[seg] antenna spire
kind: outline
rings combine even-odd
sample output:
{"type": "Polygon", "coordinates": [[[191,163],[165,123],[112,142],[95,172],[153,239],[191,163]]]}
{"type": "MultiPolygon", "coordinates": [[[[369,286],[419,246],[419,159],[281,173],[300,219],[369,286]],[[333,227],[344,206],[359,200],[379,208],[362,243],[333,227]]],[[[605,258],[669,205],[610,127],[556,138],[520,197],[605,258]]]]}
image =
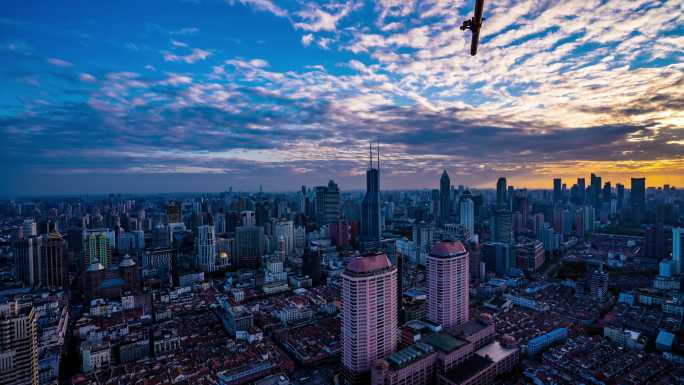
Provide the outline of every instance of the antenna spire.
{"type": "Polygon", "coordinates": [[[373,168],[372,163],[373,158],[372,157],[372,142],[369,141],[369,155],[370,165],[370,169],[372,169],[373,168]]]}
{"type": "Polygon", "coordinates": [[[378,140],[377,145],[377,168],[379,172],[380,166],[380,143],[378,140]]]}

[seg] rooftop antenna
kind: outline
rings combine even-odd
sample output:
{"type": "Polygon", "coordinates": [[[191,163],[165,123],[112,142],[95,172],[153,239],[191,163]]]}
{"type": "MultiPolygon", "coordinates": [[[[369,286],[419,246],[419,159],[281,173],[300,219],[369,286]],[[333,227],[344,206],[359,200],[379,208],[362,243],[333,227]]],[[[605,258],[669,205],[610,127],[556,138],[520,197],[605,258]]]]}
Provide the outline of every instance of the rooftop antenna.
{"type": "Polygon", "coordinates": [[[377,168],[379,172],[380,166],[380,152],[379,147],[380,149],[380,144],[378,140],[377,145],[377,168]]]}
{"type": "Polygon", "coordinates": [[[372,142],[369,141],[369,155],[370,165],[370,169],[372,169],[373,168],[372,163],[372,142]]]}

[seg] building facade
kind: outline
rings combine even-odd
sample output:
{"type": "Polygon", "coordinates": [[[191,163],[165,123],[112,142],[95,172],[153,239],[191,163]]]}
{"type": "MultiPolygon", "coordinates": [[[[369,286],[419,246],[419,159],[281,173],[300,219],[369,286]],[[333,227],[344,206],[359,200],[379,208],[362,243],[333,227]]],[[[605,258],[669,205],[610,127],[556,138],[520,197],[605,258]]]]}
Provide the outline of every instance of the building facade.
{"type": "Polygon", "coordinates": [[[36,312],[32,305],[15,301],[0,304],[0,382],[4,385],[38,385],[38,368],[36,312]]]}
{"type": "Polygon", "coordinates": [[[428,287],[427,316],[428,320],[441,325],[447,329],[462,326],[469,318],[469,294],[468,290],[469,278],[469,255],[462,243],[458,241],[443,241],[435,244],[427,258],[427,281],[428,287]]]}
{"type": "Polygon", "coordinates": [[[385,253],[375,253],[353,257],[342,274],[342,342],[343,346],[342,361],[346,383],[367,383],[370,368],[373,361],[395,352],[399,338],[397,303],[397,270],[390,262],[385,253]]]}

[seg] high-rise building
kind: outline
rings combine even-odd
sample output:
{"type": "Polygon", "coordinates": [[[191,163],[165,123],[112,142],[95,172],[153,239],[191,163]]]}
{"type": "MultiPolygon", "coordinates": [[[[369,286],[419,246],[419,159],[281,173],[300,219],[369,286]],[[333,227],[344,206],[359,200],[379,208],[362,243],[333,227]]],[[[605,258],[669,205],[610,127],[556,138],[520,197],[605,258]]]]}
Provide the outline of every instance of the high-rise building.
{"type": "Polygon", "coordinates": [[[441,221],[440,220],[441,215],[440,204],[440,190],[438,189],[432,189],[431,192],[431,206],[432,218],[437,222],[441,221]]]}
{"type": "Polygon", "coordinates": [[[213,213],[215,232],[217,234],[223,234],[227,232],[227,229],[226,214],[222,212],[219,212],[214,214],[213,213]]]}
{"type": "Polygon", "coordinates": [[[646,183],[645,178],[631,178],[630,204],[631,208],[634,222],[639,223],[644,219],[646,202],[645,199],[645,195],[646,183]]]}
{"type": "Polygon", "coordinates": [[[616,184],[617,209],[620,210],[624,207],[624,185],[619,183],[616,184]]]}
{"type": "Polygon", "coordinates": [[[82,263],[83,268],[85,269],[95,260],[99,261],[105,268],[110,265],[113,251],[115,244],[115,233],[113,230],[105,229],[84,229],[82,238],[83,244],[82,250],[83,254],[82,263]]]}
{"type": "Polygon", "coordinates": [[[581,239],[584,237],[585,231],[585,222],[584,224],[585,216],[584,209],[582,208],[577,208],[575,211],[575,218],[574,222],[575,236],[581,239]]]}
{"type": "Polygon", "coordinates": [[[433,223],[429,222],[422,221],[413,225],[412,232],[412,239],[415,245],[418,252],[426,252],[432,244],[435,236],[436,229],[433,223]]]}
{"type": "Polygon", "coordinates": [[[604,185],[602,195],[602,201],[605,202],[610,202],[612,198],[612,187],[611,182],[608,181],[604,183],[604,185]]]}
{"type": "Polygon", "coordinates": [[[601,190],[601,177],[596,175],[592,173],[590,180],[590,203],[596,208],[600,208],[601,198],[600,200],[601,190]]]}
{"type": "Polygon", "coordinates": [[[236,262],[238,268],[256,267],[258,263],[258,259],[264,254],[265,246],[264,228],[259,226],[241,226],[236,228],[236,262]]]}
{"type": "Polygon", "coordinates": [[[484,261],[487,272],[493,272],[498,275],[504,275],[509,273],[511,269],[516,267],[516,257],[514,249],[510,243],[494,242],[485,242],[481,248],[481,259],[484,261]]]}
{"type": "Polygon", "coordinates": [[[166,207],[166,212],[167,218],[169,223],[177,223],[181,221],[181,217],[180,208],[173,202],[169,203],[166,207]]]}
{"type": "Polygon", "coordinates": [[[595,211],[594,207],[590,206],[584,206],[584,215],[585,215],[583,223],[584,223],[585,233],[589,232],[593,232],[595,227],[595,211]]]}
{"type": "Polygon", "coordinates": [[[24,286],[37,286],[39,282],[38,266],[42,249],[42,238],[33,236],[35,237],[26,237],[13,241],[13,247],[16,263],[15,271],[16,279],[22,282],[24,286]]]}
{"type": "Polygon", "coordinates": [[[212,272],[216,270],[216,259],[217,255],[215,229],[213,225],[202,225],[197,227],[196,248],[197,264],[204,272],[212,272]]]}
{"type": "Polygon", "coordinates": [[[369,383],[369,372],[372,362],[395,352],[399,338],[397,303],[397,270],[390,262],[385,253],[373,253],[360,256],[353,257],[342,274],[342,319],[341,323],[342,337],[342,363],[346,383],[369,383]]]}
{"type": "Polygon", "coordinates": [[[645,256],[659,261],[665,258],[666,248],[665,231],[663,225],[660,223],[656,223],[648,226],[646,230],[645,249],[645,256]]]}
{"type": "Polygon", "coordinates": [[[513,221],[512,214],[509,210],[505,209],[500,209],[495,211],[492,222],[492,240],[495,242],[500,242],[509,243],[513,241],[513,221]]]}
{"type": "Polygon", "coordinates": [[[577,181],[577,186],[578,186],[580,202],[578,202],[582,204],[585,202],[586,198],[586,185],[585,178],[578,178],[577,181]]]}
{"type": "Polygon", "coordinates": [[[562,201],[562,182],[560,178],[557,178],[553,179],[553,201],[554,203],[558,203],[562,201]]]}
{"type": "Polygon", "coordinates": [[[470,196],[460,201],[460,224],[464,226],[470,235],[471,236],[475,235],[474,228],[474,204],[470,196]]]}
{"type": "Polygon", "coordinates": [[[36,222],[32,219],[25,219],[22,225],[22,229],[23,237],[28,238],[28,237],[32,237],[38,235],[37,232],[37,226],[36,222]]]}
{"type": "Polygon", "coordinates": [[[543,265],[545,258],[545,251],[542,242],[537,240],[527,240],[517,244],[515,249],[516,257],[516,266],[520,269],[531,271],[536,271],[543,265]]]}
{"type": "Polygon", "coordinates": [[[602,265],[591,274],[590,283],[590,291],[592,298],[598,301],[603,301],[606,297],[608,290],[608,272],[604,271],[602,265]]]}
{"type": "Polygon", "coordinates": [[[445,168],[440,179],[440,200],[439,205],[440,213],[439,218],[441,225],[449,223],[450,219],[451,203],[451,184],[449,176],[445,168]]]}
{"type": "Polygon", "coordinates": [[[38,368],[36,311],[32,305],[15,302],[0,303],[0,382],[4,385],[39,385],[38,368]]]}
{"type": "Polygon", "coordinates": [[[507,202],[508,202],[506,194],[507,194],[507,182],[505,177],[500,177],[497,182],[496,197],[496,207],[500,209],[507,208],[507,202]]]}
{"type": "Polygon", "coordinates": [[[515,192],[513,199],[513,209],[521,214],[522,220],[522,227],[527,229],[528,225],[527,224],[529,219],[530,211],[530,207],[528,203],[527,189],[522,189],[515,192]]]}
{"type": "Polygon", "coordinates": [[[307,275],[311,278],[313,287],[320,285],[321,281],[321,251],[317,249],[305,248],[302,263],[302,270],[303,274],[307,275]]]}
{"type": "Polygon", "coordinates": [[[68,283],[66,242],[60,233],[55,231],[44,237],[42,244],[42,249],[40,253],[40,259],[38,264],[39,268],[39,285],[42,287],[59,287],[66,286],[68,283]]]}
{"type": "Polygon", "coordinates": [[[373,168],[372,153],[372,147],[369,147],[370,151],[370,166],[366,173],[366,192],[362,204],[361,231],[361,241],[367,245],[373,245],[365,248],[378,248],[381,237],[380,193],[379,176],[379,147],[378,150],[378,161],[377,168],[373,168]]]}
{"type": "Polygon", "coordinates": [[[428,287],[427,300],[427,318],[447,329],[459,327],[469,320],[469,255],[462,243],[458,241],[442,241],[435,244],[427,258],[427,283],[428,287]]]}
{"type": "Polygon", "coordinates": [[[292,220],[280,220],[275,223],[274,230],[274,235],[276,239],[283,238],[286,256],[293,255],[295,247],[294,224],[292,220]]]}
{"type": "Polygon", "coordinates": [[[337,184],[332,180],[330,180],[327,186],[317,186],[315,190],[315,202],[316,222],[320,225],[324,225],[337,222],[340,219],[341,215],[340,192],[337,184]]]}
{"type": "Polygon", "coordinates": [[[672,260],[674,267],[674,274],[682,275],[682,255],[684,251],[683,247],[684,241],[684,233],[682,227],[673,227],[672,232],[672,260]]]}
{"type": "Polygon", "coordinates": [[[254,211],[245,210],[240,213],[241,222],[240,220],[240,222],[243,227],[255,226],[256,224],[256,215],[254,211]]]}

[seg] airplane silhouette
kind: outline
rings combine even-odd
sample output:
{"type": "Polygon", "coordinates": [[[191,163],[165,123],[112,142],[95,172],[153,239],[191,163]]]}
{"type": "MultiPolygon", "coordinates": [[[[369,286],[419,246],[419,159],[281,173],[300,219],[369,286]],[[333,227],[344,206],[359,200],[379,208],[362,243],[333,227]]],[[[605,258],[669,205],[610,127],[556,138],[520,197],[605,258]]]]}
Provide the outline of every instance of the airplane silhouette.
{"type": "Polygon", "coordinates": [[[471,48],[470,52],[472,56],[476,55],[478,46],[480,30],[482,23],[485,19],[482,17],[483,13],[484,0],[476,0],[474,14],[474,16],[470,19],[465,20],[460,28],[462,30],[468,29],[472,31],[471,48]]]}

